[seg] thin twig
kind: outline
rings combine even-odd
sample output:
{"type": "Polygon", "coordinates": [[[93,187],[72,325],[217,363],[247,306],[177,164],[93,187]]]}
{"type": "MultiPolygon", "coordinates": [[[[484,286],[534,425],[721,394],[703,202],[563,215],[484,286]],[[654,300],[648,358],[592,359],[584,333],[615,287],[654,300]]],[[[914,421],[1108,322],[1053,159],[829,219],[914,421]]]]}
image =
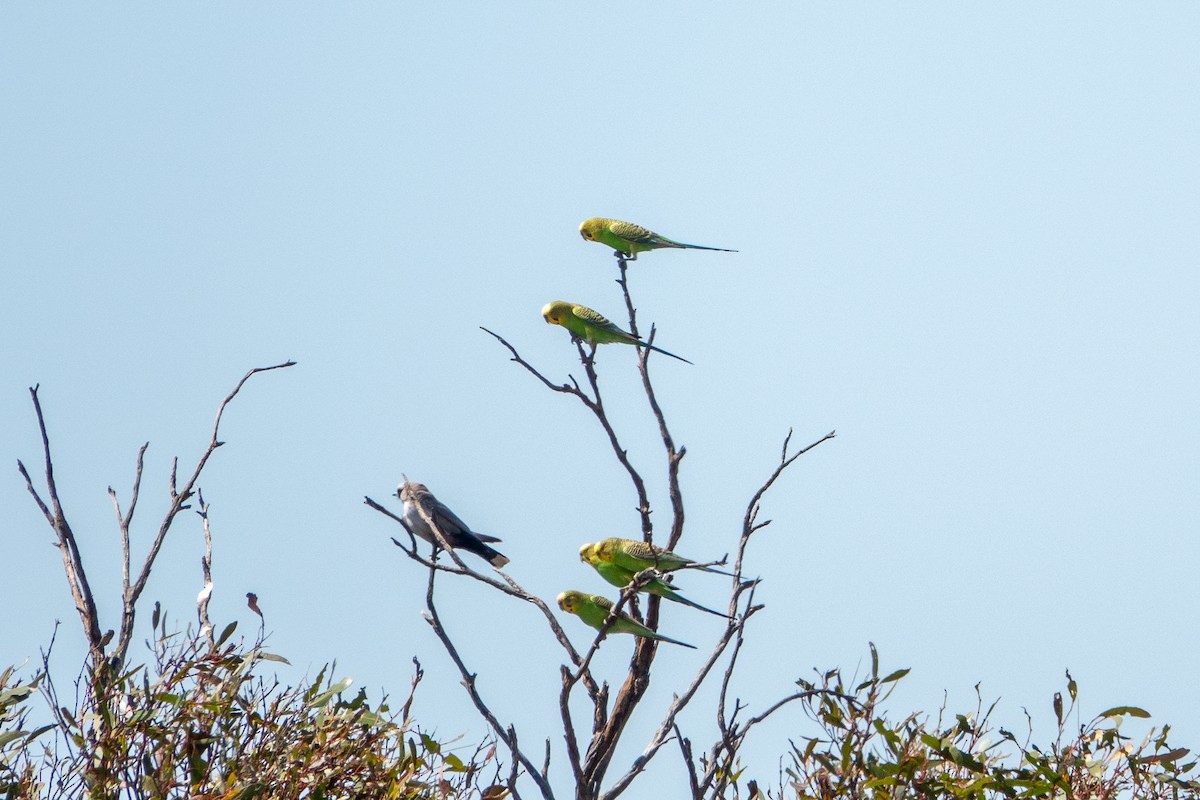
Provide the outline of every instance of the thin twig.
{"type": "MultiPolygon", "coordinates": [[[[666,547],[669,551],[676,547],[683,534],[685,514],[679,480],[679,466],[686,453],[686,447],[681,447],[677,450],[652,384],[648,368],[648,360],[652,351],[648,348],[640,348],[639,353],[639,371],[648,402],[659,429],[667,459],[668,492],[672,508],[672,524],[666,547]]],[[[616,282],[620,285],[626,306],[631,334],[638,339],[637,316],[628,284],[627,260],[619,257],[618,264],[620,276],[616,282]]],[[[656,331],[653,324],[647,342],[653,343],[656,331]]],[[[648,534],[644,540],[650,541],[648,534]]]]}
{"type": "Polygon", "coordinates": [[[108,493],[113,504],[121,537],[122,551],[122,593],[128,592],[130,585],[130,526],[138,501],[143,471],[145,453],[149,445],[148,441],[140,447],[136,460],[135,477],[131,493],[130,503],[126,513],[122,515],[118,498],[116,493],[110,485],[108,489],[108,493]]]}

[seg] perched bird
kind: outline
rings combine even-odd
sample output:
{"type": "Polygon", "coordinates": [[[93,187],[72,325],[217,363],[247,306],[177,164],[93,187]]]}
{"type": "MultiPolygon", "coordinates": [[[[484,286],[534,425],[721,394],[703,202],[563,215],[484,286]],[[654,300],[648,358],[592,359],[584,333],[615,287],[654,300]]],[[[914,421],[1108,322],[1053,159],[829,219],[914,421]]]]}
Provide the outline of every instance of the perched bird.
{"type": "Polygon", "coordinates": [[[667,238],[636,224],[607,218],[594,217],[584,221],[579,228],[580,234],[585,240],[604,244],[614,249],[614,255],[635,261],[638,253],[661,248],[696,249],[730,252],[738,252],[734,250],[681,243],[667,238]]]}
{"type": "Polygon", "coordinates": [[[599,344],[612,343],[622,343],[645,347],[690,364],[691,362],[659,347],[640,340],[622,329],[597,312],[584,306],[563,301],[553,301],[543,306],[542,315],[547,323],[565,327],[575,338],[585,341],[594,348],[599,344]]]}
{"type": "Polygon", "coordinates": [[[732,574],[707,566],[699,566],[697,562],[651,544],[638,540],[624,539],[612,537],[604,539],[594,544],[591,551],[597,560],[616,565],[634,573],[650,568],[665,572],[686,568],[695,568],[705,571],[728,576],[732,574]]]}
{"type": "MultiPolygon", "coordinates": [[[[621,565],[604,560],[596,551],[597,544],[584,544],[580,550],[580,560],[592,566],[608,583],[618,587],[624,587],[630,584],[638,573],[621,565]]],[[[666,582],[658,578],[652,578],[639,589],[639,590],[728,619],[728,615],[705,607],[685,598],[666,582]]]]}
{"type": "MultiPolygon", "coordinates": [[[[602,630],[614,604],[602,596],[575,591],[564,591],[557,596],[557,603],[562,610],[577,616],[588,625],[598,630],[602,630]]],[[[627,633],[637,636],[655,639],[695,649],[695,646],[663,636],[624,614],[619,614],[607,631],[618,633],[627,633]]]]}
{"type": "Polygon", "coordinates": [[[423,484],[407,481],[400,485],[396,494],[404,504],[403,518],[411,533],[436,546],[441,546],[432,530],[420,513],[419,508],[432,520],[451,547],[468,551],[485,559],[495,568],[500,568],[509,563],[509,559],[484,543],[501,541],[496,537],[475,532],[442,503],[423,484]]]}

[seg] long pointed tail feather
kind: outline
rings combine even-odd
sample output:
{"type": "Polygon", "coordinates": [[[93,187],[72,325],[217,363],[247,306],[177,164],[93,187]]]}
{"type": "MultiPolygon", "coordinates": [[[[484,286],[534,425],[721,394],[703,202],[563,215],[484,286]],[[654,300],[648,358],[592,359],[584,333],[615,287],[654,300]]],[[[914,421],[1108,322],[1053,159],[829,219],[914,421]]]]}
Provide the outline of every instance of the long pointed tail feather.
{"type": "Polygon", "coordinates": [[[665,636],[657,633],[654,633],[652,638],[662,641],[682,646],[691,649],[697,649],[696,646],[674,639],[665,636]]]}
{"type": "Polygon", "coordinates": [[[689,364],[694,365],[694,363],[686,359],[654,345],[639,341],[640,345],[689,364]]]}
{"type": "Polygon", "coordinates": [[[731,618],[727,614],[705,607],[686,598],[674,592],[670,595],[666,595],[667,599],[677,602],[707,613],[721,617],[727,620],[731,618]]]}

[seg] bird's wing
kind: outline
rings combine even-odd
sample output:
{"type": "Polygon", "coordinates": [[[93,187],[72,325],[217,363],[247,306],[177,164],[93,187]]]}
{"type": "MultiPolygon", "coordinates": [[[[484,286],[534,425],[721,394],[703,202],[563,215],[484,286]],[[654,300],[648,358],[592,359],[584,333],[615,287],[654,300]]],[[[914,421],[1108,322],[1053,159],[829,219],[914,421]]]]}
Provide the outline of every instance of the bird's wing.
{"type": "Polygon", "coordinates": [[[473,530],[446,506],[435,499],[436,509],[427,509],[433,518],[447,535],[454,533],[462,533],[470,535],[482,542],[489,542],[494,543],[503,541],[499,538],[491,535],[479,533],[473,530]]]}
{"type": "Polygon", "coordinates": [[[628,540],[623,543],[626,551],[631,556],[649,561],[655,561],[662,558],[667,552],[655,546],[639,540],[628,540]]]}
{"type": "Polygon", "coordinates": [[[573,314],[584,322],[601,327],[608,327],[614,325],[606,317],[590,308],[580,305],[573,305],[572,310],[573,314]]]}
{"type": "Polygon", "coordinates": [[[610,225],[610,230],[616,235],[628,241],[639,244],[657,244],[670,241],[648,229],[636,224],[614,220],[610,225]]]}
{"type": "Polygon", "coordinates": [[[604,610],[606,617],[608,613],[610,613],[613,607],[613,603],[608,598],[598,595],[593,595],[591,598],[595,605],[604,610]]]}
{"type": "Polygon", "coordinates": [[[436,510],[431,515],[435,521],[439,524],[445,534],[450,535],[453,533],[473,533],[468,525],[461,520],[452,510],[439,501],[435,501],[436,505],[436,510]]]}

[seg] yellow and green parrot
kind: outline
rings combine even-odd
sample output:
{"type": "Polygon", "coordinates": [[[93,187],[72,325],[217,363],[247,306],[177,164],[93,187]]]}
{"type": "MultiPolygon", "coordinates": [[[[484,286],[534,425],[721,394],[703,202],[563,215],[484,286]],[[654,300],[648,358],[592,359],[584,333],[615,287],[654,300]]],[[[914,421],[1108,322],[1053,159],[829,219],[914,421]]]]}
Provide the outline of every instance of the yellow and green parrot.
{"type": "Polygon", "coordinates": [[[612,343],[622,343],[645,347],[689,364],[693,363],[666,350],[638,339],[622,329],[597,312],[587,307],[564,301],[553,301],[543,306],[542,315],[547,323],[561,326],[567,329],[573,337],[585,341],[594,348],[599,344],[612,343]]]}
{"type": "Polygon", "coordinates": [[[695,568],[709,572],[728,576],[732,574],[707,566],[699,566],[697,562],[643,541],[610,537],[591,545],[591,554],[595,559],[629,570],[635,574],[645,569],[652,568],[664,572],[668,572],[684,568],[695,568]]]}
{"type": "MultiPolygon", "coordinates": [[[[623,588],[632,582],[637,572],[604,559],[596,552],[597,544],[584,544],[580,550],[580,560],[591,565],[606,581],[615,586],[623,588]]],[[[642,586],[640,590],[715,615],[728,619],[727,615],[700,605],[685,598],[666,582],[658,578],[653,578],[642,586]]]]}
{"type": "MultiPolygon", "coordinates": [[[[577,616],[584,622],[597,630],[601,630],[613,607],[613,603],[602,596],[575,591],[564,591],[557,596],[557,603],[562,610],[577,616]]],[[[693,645],[669,638],[659,634],[624,614],[618,614],[613,624],[608,628],[608,632],[627,633],[637,636],[654,639],[683,646],[692,649],[697,649],[693,645]]]]}
{"type": "Polygon", "coordinates": [[[614,254],[627,260],[636,260],[638,253],[662,248],[697,249],[727,252],[738,252],[730,249],[694,245],[674,241],[636,224],[608,218],[595,217],[584,221],[579,228],[580,234],[585,240],[600,243],[613,248],[614,254]]]}

